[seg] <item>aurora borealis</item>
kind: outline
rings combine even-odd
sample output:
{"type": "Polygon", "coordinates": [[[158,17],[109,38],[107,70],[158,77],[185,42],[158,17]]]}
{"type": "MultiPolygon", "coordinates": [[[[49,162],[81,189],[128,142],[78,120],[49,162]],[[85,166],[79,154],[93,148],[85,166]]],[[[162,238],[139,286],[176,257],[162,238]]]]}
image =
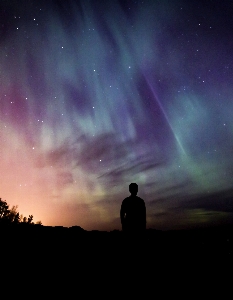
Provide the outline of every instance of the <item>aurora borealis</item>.
{"type": "Polygon", "coordinates": [[[145,200],[147,211],[147,227],[161,229],[186,228],[221,223],[231,223],[233,219],[233,154],[233,38],[233,6],[232,1],[112,1],[77,1],[73,0],[59,1],[3,1],[0,5],[0,156],[0,197],[12,205],[18,205],[19,211],[25,215],[33,214],[35,220],[41,220],[44,225],[81,226],[85,229],[111,230],[120,228],[119,210],[122,200],[129,195],[128,186],[132,181],[139,185],[139,196],[145,200]]]}

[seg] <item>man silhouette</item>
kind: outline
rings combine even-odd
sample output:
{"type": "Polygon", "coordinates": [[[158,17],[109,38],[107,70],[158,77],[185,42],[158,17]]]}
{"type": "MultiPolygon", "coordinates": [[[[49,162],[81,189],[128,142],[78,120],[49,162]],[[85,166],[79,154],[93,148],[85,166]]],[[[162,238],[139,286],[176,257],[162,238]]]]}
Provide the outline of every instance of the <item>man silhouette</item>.
{"type": "Polygon", "coordinates": [[[131,194],[132,195],[128,197],[123,200],[120,211],[120,215],[122,227],[122,230],[127,233],[143,233],[146,229],[146,208],[144,200],[137,196],[138,190],[138,185],[135,183],[131,183],[129,186],[129,190],[131,194]]]}

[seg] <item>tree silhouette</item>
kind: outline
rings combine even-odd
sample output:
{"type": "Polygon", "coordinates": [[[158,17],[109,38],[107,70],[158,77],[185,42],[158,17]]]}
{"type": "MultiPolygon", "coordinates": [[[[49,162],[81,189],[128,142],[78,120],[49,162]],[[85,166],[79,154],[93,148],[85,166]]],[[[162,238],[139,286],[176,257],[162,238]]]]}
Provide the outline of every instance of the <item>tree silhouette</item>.
{"type": "Polygon", "coordinates": [[[3,201],[0,197],[0,219],[5,219],[7,216],[9,212],[9,206],[8,206],[6,201],[3,201]]]}
{"type": "Polygon", "coordinates": [[[27,223],[32,224],[33,222],[32,223],[33,218],[33,215],[29,215],[27,222],[27,223]]]}
{"type": "MultiPolygon", "coordinates": [[[[2,200],[0,197],[0,223],[5,224],[13,224],[26,223],[32,225],[34,224],[33,219],[33,215],[29,215],[29,217],[23,217],[22,213],[21,216],[18,211],[18,206],[16,205],[12,206],[11,210],[9,207],[9,206],[5,200],[2,200]]],[[[42,223],[43,222],[39,221],[36,223],[42,225],[42,223]]]]}
{"type": "Polygon", "coordinates": [[[20,216],[18,210],[18,206],[13,206],[9,211],[8,218],[11,223],[13,223],[18,224],[20,221],[20,216]]]}

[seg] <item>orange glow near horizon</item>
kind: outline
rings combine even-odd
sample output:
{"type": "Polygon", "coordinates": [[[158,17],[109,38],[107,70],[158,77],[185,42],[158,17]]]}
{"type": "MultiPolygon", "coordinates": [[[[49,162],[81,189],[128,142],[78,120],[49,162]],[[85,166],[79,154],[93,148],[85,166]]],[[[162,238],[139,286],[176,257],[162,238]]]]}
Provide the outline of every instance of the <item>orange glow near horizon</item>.
{"type": "Polygon", "coordinates": [[[91,192],[85,184],[85,180],[78,180],[78,172],[72,175],[77,177],[77,181],[69,185],[62,181],[61,174],[66,174],[66,168],[61,169],[56,166],[38,166],[39,154],[40,150],[22,141],[15,131],[11,128],[10,133],[11,138],[9,141],[6,136],[2,135],[0,140],[7,141],[5,147],[1,149],[2,162],[1,171],[4,175],[1,180],[1,193],[0,197],[8,203],[10,207],[17,204],[19,213],[27,217],[32,213],[35,222],[40,220],[43,225],[54,226],[72,226],[77,225],[89,230],[97,228],[108,228],[104,224],[112,218],[106,216],[105,209],[94,205],[104,196],[104,192],[99,188],[91,192]]]}

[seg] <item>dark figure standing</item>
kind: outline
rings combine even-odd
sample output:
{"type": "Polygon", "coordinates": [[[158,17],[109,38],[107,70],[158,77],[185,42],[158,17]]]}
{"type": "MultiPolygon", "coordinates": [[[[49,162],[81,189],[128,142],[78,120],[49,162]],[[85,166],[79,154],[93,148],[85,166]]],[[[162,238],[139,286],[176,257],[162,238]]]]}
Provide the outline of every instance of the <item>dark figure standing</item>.
{"type": "Polygon", "coordinates": [[[120,211],[120,215],[122,227],[122,230],[127,233],[132,234],[144,233],[146,229],[146,208],[144,200],[137,196],[138,190],[138,185],[135,183],[131,183],[129,186],[129,190],[131,194],[132,195],[128,197],[123,200],[120,211]]]}

